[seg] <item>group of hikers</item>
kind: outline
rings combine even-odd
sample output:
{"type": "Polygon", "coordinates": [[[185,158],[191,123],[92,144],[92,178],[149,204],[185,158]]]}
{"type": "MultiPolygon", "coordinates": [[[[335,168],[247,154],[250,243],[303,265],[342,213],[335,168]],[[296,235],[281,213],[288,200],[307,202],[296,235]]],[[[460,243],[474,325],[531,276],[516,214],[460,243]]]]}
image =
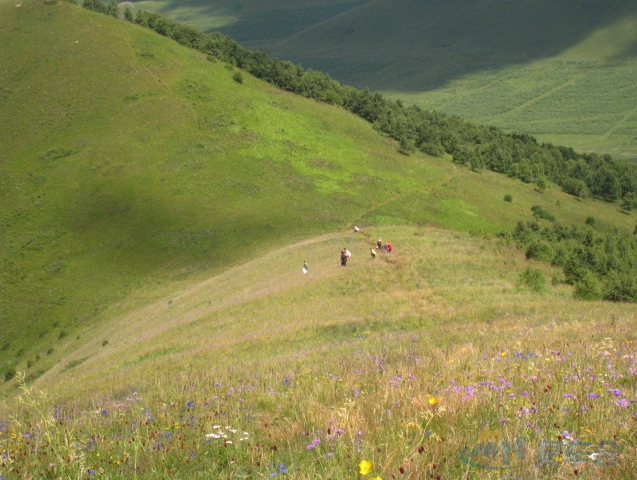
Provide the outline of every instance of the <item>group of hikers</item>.
{"type": "MultiPolygon", "coordinates": [[[[377,250],[380,251],[381,249],[385,251],[385,253],[392,253],[393,249],[391,242],[387,242],[383,245],[382,239],[378,239],[376,243],[376,250],[374,247],[370,247],[370,254],[372,258],[375,258],[377,254],[377,250]]],[[[347,266],[347,261],[351,255],[351,252],[345,247],[341,252],[341,266],[347,266]]],[[[358,226],[354,226],[354,232],[358,233],[360,230],[358,226]]]]}
{"type": "MultiPolygon", "coordinates": [[[[391,242],[385,242],[384,245],[380,238],[376,243],[376,250],[374,247],[370,247],[370,254],[372,258],[376,258],[377,251],[383,250],[388,254],[393,252],[393,246],[391,242]]],[[[340,253],[341,266],[346,267],[348,259],[353,255],[347,248],[343,248],[340,253]]],[[[302,270],[304,274],[308,273],[309,269],[306,261],[304,260],[302,270]]],[[[354,232],[356,233],[360,231],[359,227],[354,226],[354,232]]]]}

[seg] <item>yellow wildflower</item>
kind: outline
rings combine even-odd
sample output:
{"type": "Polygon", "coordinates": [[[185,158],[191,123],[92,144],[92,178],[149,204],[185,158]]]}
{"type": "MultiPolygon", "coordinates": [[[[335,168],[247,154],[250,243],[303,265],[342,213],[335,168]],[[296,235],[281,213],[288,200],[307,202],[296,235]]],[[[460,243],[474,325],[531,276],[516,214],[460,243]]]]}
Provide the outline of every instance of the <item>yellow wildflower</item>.
{"type": "Polygon", "coordinates": [[[361,475],[366,475],[370,472],[372,467],[372,463],[370,461],[366,460],[362,460],[359,464],[359,470],[361,475]]]}
{"type": "Polygon", "coordinates": [[[440,401],[438,397],[434,396],[430,396],[429,400],[428,401],[429,405],[433,407],[434,406],[438,405],[438,404],[440,401]]]}

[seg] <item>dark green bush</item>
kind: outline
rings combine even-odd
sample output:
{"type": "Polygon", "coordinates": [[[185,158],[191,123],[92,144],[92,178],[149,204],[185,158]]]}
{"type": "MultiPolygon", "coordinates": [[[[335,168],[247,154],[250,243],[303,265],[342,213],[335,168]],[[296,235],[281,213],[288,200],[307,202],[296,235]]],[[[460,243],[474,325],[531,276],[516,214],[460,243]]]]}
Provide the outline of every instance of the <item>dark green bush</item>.
{"type": "Polygon", "coordinates": [[[622,302],[637,302],[637,279],[629,274],[615,271],[610,274],[606,279],[604,298],[608,300],[622,302]]]}
{"type": "Polygon", "coordinates": [[[555,253],[550,243],[546,241],[540,240],[535,240],[527,247],[526,256],[527,259],[532,259],[549,263],[552,263],[555,255],[555,253]]]}
{"type": "Polygon", "coordinates": [[[4,379],[5,377],[5,382],[10,380],[14,378],[15,377],[17,373],[15,369],[16,368],[10,367],[5,373],[4,379]]]}
{"type": "Polygon", "coordinates": [[[519,284],[525,286],[530,287],[533,291],[540,292],[544,290],[546,283],[546,277],[543,271],[536,267],[527,267],[524,272],[521,273],[519,279],[519,284]]]}
{"type": "Polygon", "coordinates": [[[555,222],[556,219],[554,215],[549,212],[549,211],[538,205],[534,205],[531,209],[533,212],[535,217],[538,218],[544,219],[553,222],[555,222]]]}
{"type": "Polygon", "coordinates": [[[574,286],[573,297],[584,300],[601,300],[604,296],[601,281],[589,271],[582,275],[581,280],[577,281],[574,286]]]}
{"type": "Polygon", "coordinates": [[[244,80],[243,77],[242,73],[240,71],[236,71],[233,75],[232,78],[234,81],[240,84],[242,84],[244,80]]]}

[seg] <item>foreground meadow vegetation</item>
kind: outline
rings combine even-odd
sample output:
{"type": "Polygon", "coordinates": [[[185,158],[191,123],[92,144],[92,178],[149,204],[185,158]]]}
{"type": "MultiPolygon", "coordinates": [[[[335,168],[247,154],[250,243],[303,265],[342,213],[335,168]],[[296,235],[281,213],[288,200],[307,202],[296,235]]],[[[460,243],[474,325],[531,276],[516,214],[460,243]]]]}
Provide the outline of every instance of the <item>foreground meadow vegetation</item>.
{"type": "Polygon", "coordinates": [[[519,250],[498,241],[430,228],[390,227],[364,230],[359,234],[333,234],[289,246],[123,316],[120,322],[95,326],[82,334],[91,339],[56,370],[42,377],[36,388],[22,384],[19,402],[2,411],[0,438],[0,474],[6,478],[291,478],[303,479],[396,478],[633,478],[637,450],[635,312],[625,305],[572,300],[568,286],[548,283],[538,293],[520,282],[529,266],[549,276],[555,272],[541,264],[530,265],[519,250]],[[396,252],[372,259],[367,252],[377,237],[392,239],[396,252]],[[338,266],[337,251],[345,245],[355,253],[346,268],[338,266]],[[300,273],[303,260],[308,260],[309,274],[300,273]]]}

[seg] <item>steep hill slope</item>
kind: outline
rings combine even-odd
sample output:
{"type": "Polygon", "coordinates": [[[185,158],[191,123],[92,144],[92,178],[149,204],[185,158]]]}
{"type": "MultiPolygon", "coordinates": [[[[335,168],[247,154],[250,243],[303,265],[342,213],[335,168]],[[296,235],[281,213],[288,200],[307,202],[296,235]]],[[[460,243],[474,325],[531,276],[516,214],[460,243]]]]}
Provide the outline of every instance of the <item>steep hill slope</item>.
{"type": "Polygon", "coordinates": [[[7,26],[0,31],[1,83],[0,145],[2,249],[0,275],[3,362],[32,363],[56,348],[55,342],[91,320],[105,306],[142,288],[221,268],[268,250],[279,243],[345,225],[374,203],[419,190],[430,168],[419,159],[400,156],[364,122],[345,112],[286,94],[247,77],[235,82],[233,70],[144,29],[64,3],[29,1],[19,5],[4,0],[0,5],[7,26]]]}
{"type": "Polygon", "coordinates": [[[175,289],[175,282],[189,282],[257,256],[281,244],[359,224],[434,224],[481,234],[508,231],[538,203],[552,210],[557,202],[563,221],[583,222],[589,215],[599,219],[599,228],[632,228],[632,219],[604,203],[581,202],[558,191],[542,193],[507,178],[460,169],[445,160],[397,154],[396,145],[379,136],[370,125],[342,110],[286,94],[144,29],[63,3],[33,1],[20,4],[0,3],[9,28],[0,29],[0,52],[3,58],[0,132],[5,140],[0,146],[2,250],[0,254],[1,370],[6,375],[25,367],[33,380],[56,363],[79,328],[97,321],[100,312],[124,298],[141,303],[175,289]],[[514,196],[515,204],[502,205],[506,194],[514,196]]]}
{"type": "Polygon", "coordinates": [[[637,158],[637,144],[633,134],[637,122],[634,78],[637,71],[637,6],[632,1],[600,2],[573,0],[561,2],[495,2],[491,1],[433,2],[376,0],[361,2],[295,2],[287,5],[269,2],[206,2],[206,8],[195,2],[136,2],[140,8],[152,9],[186,22],[193,22],[201,29],[219,29],[247,45],[331,74],[344,83],[386,92],[423,106],[508,130],[536,135],[542,140],[590,151],[609,152],[624,158],[637,158]]]}

